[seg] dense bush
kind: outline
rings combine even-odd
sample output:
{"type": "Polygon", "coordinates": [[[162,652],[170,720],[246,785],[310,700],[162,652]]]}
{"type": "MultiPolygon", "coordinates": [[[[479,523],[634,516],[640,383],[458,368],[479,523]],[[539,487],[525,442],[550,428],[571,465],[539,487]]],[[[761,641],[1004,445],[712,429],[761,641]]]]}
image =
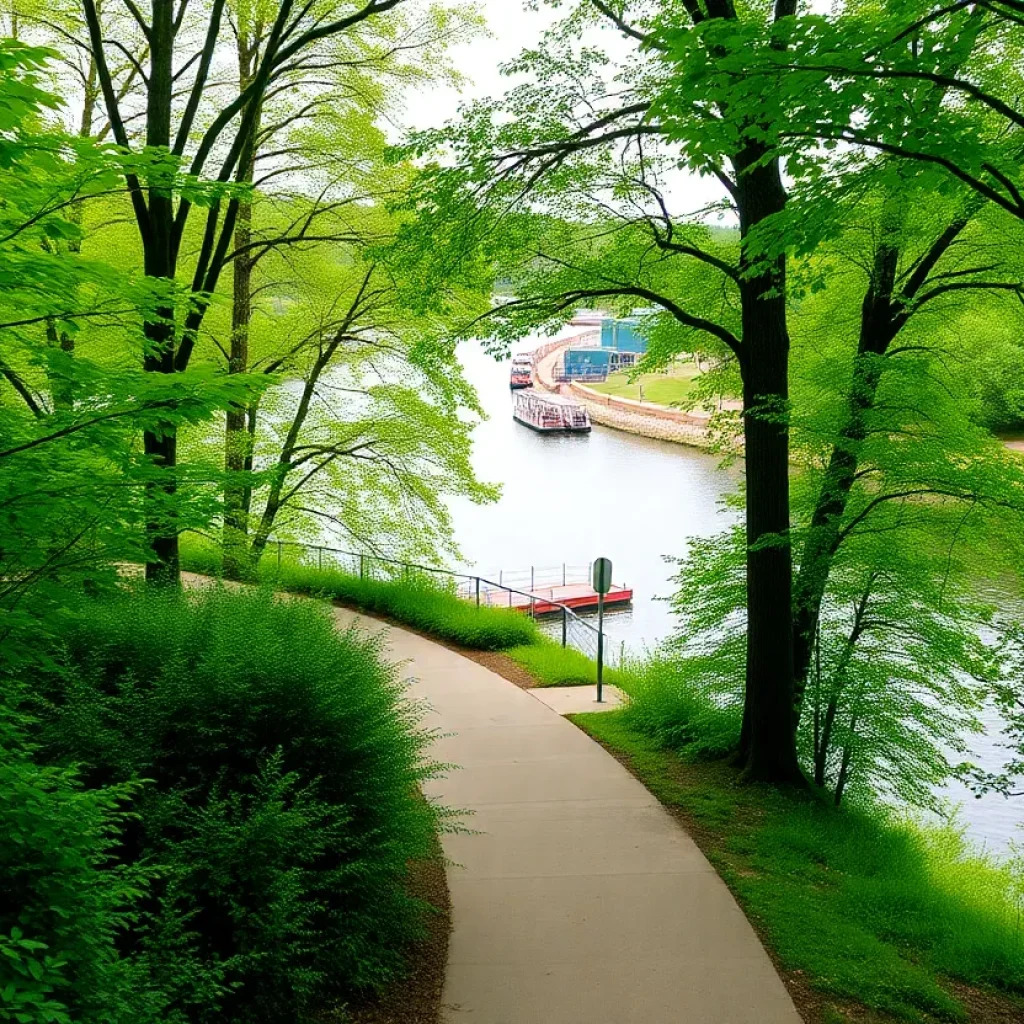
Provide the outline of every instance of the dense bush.
{"type": "Polygon", "coordinates": [[[84,789],[75,769],[40,765],[34,759],[27,732],[35,723],[22,713],[16,692],[8,680],[0,712],[0,1019],[27,1024],[145,1024],[172,1020],[143,965],[120,956],[118,940],[131,922],[131,909],[147,879],[140,873],[109,865],[125,818],[125,807],[137,788],[130,784],[98,791],[84,789]]]}
{"type": "MultiPolygon", "coordinates": [[[[330,598],[366,611],[388,617],[426,633],[471,649],[484,650],[503,650],[535,642],[539,635],[536,625],[524,614],[506,609],[482,607],[458,597],[426,576],[415,575],[395,580],[364,578],[332,568],[321,568],[287,560],[280,564],[265,557],[259,567],[260,580],[279,589],[330,598]]],[[[209,545],[192,543],[184,547],[183,565],[191,571],[218,576],[222,567],[218,550],[209,545]]]]}
{"type": "Polygon", "coordinates": [[[394,670],[382,662],[379,641],[336,631],[329,610],[313,602],[273,600],[269,594],[211,591],[196,596],[134,594],[90,607],[69,631],[58,667],[41,681],[47,702],[40,748],[53,764],[80,764],[86,785],[105,788],[147,780],[132,803],[137,818],[123,834],[119,854],[124,865],[154,864],[156,880],[141,904],[133,949],[168,993],[174,1008],[196,1022],[279,1022],[302,1020],[325,1004],[381,985],[400,973],[405,943],[421,933],[424,907],[408,896],[404,885],[409,860],[430,855],[438,814],[418,794],[418,785],[434,768],[423,758],[426,736],[394,670]]]}
{"type": "Polygon", "coordinates": [[[533,642],[538,635],[536,627],[530,618],[520,612],[476,606],[420,577],[391,581],[364,579],[347,573],[285,563],[275,578],[284,589],[327,596],[370,612],[384,615],[429,634],[472,649],[485,650],[501,650],[533,642]]]}

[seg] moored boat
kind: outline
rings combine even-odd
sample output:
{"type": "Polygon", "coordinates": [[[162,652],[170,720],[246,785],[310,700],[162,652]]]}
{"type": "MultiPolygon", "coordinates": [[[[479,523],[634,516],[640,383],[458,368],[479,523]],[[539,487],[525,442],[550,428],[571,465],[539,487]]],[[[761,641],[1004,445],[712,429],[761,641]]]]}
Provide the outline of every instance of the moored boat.
{"type": "Polygon", "coordinates": [[[512,360],[510,375],[510,389],[515,390],[529,388],[532,384],[532,371],[533,363],[531,355],[515,355],[512,360]]]}
{"type": "Polygon", "coordinates": [[[542,394],[532,390],[520,391],[515,396],[513,411],[513,418],[518,422],[540,433],[585,433],[591,431],[591,423],[586,408],[561,395],[553,394],[542,394]]]}

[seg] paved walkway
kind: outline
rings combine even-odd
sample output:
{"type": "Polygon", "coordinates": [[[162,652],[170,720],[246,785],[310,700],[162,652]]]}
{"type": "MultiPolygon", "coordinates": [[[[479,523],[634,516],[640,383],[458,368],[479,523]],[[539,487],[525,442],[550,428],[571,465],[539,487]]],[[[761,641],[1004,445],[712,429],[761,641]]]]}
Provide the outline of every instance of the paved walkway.
{"type": "Polygon", "coordinates": [[[550,687],[537,688],[530,692],[532,696],[561,715],[609,711],[615,710],[623,704],[624,696],[617,687],[605,684],[602,689],[602,703],[597,703],[595,685],[550,687]]]}
{"type": "MultiPolygon", "coordinates": [[[[444,995],[445,1024],[799,1024],[799,1017],[767,955],[729,892],[694,844],[649,793],[614,759],[546,704],[474,662],[412,633],[389,627],[391,655],[407,663],[415,694],[430,701],[429,724],[443,731],[433,751],[436,758],[462,767],[430,785],[428,794],[451,806],[473,812],[467,821],[475,834],[444,836],[454,917],[444,995]]],[[[358,617],[337,609],[338,621],[346,625],[358,617]]]]}

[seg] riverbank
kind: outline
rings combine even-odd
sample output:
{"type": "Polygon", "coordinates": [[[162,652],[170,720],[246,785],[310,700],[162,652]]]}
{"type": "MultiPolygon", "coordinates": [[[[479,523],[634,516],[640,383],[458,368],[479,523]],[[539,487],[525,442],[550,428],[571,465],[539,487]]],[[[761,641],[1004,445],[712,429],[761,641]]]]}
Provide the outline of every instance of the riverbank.
{"type": "Polygon", "coordinates": [[[951,830],[925,829],[878,811],[837,810],[811,796],[739,784],[736,771],[727,761],[688,761],[656,744],[629,724],[629,711],[572,716],[573,721],[625,765],[683,825],[727,883],[772,956],[788,989],[807,1024],[822,1024],[962,1021],[971,1024],[1014,1024],[1024,1018],[1024,949],[1010,871],[972,850],[951,830]]]}
{"type": "Polygon", "coordinates": [[[541,348],[534,365],[535,386],[553,393],[559,393],[572,398],[585,407],[592,421],[600,425],[645,437],[706,449],[712,446],[710,426],[711,414],[698,411],[686,411],[601,393],[577,382],[561,383],[554,380],[554,369],[568,344],[580,340],[578,336],[549,343],[541,348]]]}
{"type": "MultiPolygon", "coordinates": [[[[633,719],[628,700],[624,712],[569,714],[569,719],[599,742],[657,797],[694,840],[725,881],[768,950],[806,1024],[840,1024],[845,1021],[890,1024],[908,1020],[928,1024],[953,1020],[977,1024],[1017,1024],[1024,1014],[1024,955],[1018,925],[1024,877],[970,845],[953,826],[928,827],[879,806],[837,809],[815,795],[740,784],[737,770],[727,758],[685,759],[646,736],[633,719]]],[[[522,688],[547,686],[503,653],[470,655],[522,688]]],[[[629,671],[614,678],[620,691],[630,692],[629,671]]]]}

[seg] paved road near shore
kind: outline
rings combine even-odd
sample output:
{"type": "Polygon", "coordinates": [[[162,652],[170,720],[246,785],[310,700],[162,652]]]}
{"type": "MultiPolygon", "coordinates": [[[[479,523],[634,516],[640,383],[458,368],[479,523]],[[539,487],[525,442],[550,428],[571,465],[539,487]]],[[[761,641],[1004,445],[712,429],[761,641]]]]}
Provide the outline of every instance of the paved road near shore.
{"type": "Polygon", "coordinates": [[[444,993],[445,1024],[799,1024],[800,1019],[771,962],[729,891],[691,840],[643,786],[597,744],[541,701],[476,663],[419,636],[337,608],[338,624],[387,629],[392,656],[405,664],[415,692],[433,708],[427,723],[443,732],[433,752],[437,759],[461,767],[429,786],[429,794],[450,806],[473,812],[465,822],[476,834],[444,836],[453,923],[444,993]]]}

